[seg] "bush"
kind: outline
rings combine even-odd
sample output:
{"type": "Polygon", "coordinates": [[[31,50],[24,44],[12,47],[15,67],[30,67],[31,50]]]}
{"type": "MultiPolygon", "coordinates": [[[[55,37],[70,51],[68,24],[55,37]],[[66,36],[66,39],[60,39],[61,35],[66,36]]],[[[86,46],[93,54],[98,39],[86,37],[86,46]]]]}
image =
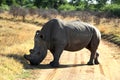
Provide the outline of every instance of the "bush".
{"type": "Polygon", "coordinates": [[[88,9],[92,11],[99,11],[99,10],[96,6],[98,5],[94,4],[90,4],[88,9]]]}
{"type": "Polygon", "coordinates": [[[83,5],[79,6],[76,6],[76,10],[78,11],[81,10],[85,10],[85,6],[83,5]]]}
{"type": "Polygon", "coordinates": [[[69,11],[76,10],[76,9],[73,5],[67,4],[63,5],[60,5],[58,9],[59,10],[69,11]]]}
{"type": "Polygon", "coordinates": [[[10,9],[8,5],[2,4],[1,3],[0,9],[5,10],[9,10],[10,9]]]}
{"type": "Polygon", "coordinates": [[[25,20],[25,18],[28,13],[28,9],[21,7],[15,6],[11,6],[9,13],[13,15],[13,17],[17,18],[15,17],[20,16],[23,18],[23,23],[25,20]]]}
{"type": "Polygon", "coordinates": [[[102,10],[104,11],[111,12],[114,16],[119,17],[120,17],[120,5],[116,4],[113,4],[109,5],[105,5],[102,10]]]}
{"type": "Polygon", "coordinates": [[[84,1],[80,1],[78,4],[77,6],[76,4],[76,10],[79,10],[77,11],[81,10],[85,10],[86,8],[86,3],[84,1]]]}
{"type": "Polygon", "coordinates": [[[23,7],[25,8],[29,8],[36,9],[38,8],[32,4],[27,4],[23,7]]]}

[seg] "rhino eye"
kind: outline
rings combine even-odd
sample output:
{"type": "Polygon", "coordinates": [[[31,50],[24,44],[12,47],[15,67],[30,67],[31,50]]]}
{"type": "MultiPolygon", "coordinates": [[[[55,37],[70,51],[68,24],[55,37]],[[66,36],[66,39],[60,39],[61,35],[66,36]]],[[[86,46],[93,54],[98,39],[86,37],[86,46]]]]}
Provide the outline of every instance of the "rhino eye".
{"type": "Polygon", "coordinates": [[[43,39],[43,35],[40,35],[40,38],[43,39]]]}

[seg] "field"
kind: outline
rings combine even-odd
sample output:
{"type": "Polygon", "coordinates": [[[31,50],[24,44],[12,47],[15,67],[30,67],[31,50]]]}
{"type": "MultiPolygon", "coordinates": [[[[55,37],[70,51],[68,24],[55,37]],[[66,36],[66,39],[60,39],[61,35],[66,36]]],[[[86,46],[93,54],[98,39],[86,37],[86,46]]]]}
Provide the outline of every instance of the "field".
{"type": "MultiPolygon", "coordinates": [[[[35,18],[32,22],[32,18],[29,16],[27,16],[26,22],[22,22],[20,16],[16,19],[12,18],[12,16],[7,13],[5,13],[0,15],[0,63],[0,80],[67,80],[71,77],[71,80],[97,80],[119,80],[120,78],[119,76],[120,70],[118,67],[120,67],[120,48],[117,46],[106,41],[102,40],[99,48],[100,56],[100,60],[101,64],[96,66],[89,66],[85,65],[89,58],[89,53],[90,52],[85,49],[79,52],[70,53],[70,52],[65,51],[61,58],[60,63],[62,64],[59,68],[53,69],[55,68],[50,68],[47,64],[51,61],[52,57],[49,51],[48,55],[41,65],[35,67],[33,66],[28,65],[28,63],[23,57],[24,54],[29,54],[29,49],[33,48],[33,41],[34,35],[36,30],[39,30],[44,23],[48,21],[48,19],[45,19],[41,17],[39,18],[35,18]]],[[[116,39],[113,41],[118,41],[118,43],[115,43],[119,45],[120,38],[120,32],[119,19],[112,19],[108,21],[108,19],[102,18],[101,18],[98,25],[92,18],[90,23],[96,25],[103,34],[105,35],[106,39],[111,38],[108,40],[116,39]],[[111,34],[115,36],[116,37],[110,38],[110,37],[111,34]]],[[[75,20],[79,18],[74,17],[65,17],[57,16],[57,17],[68,21],[69,20],[75,20]]]]}

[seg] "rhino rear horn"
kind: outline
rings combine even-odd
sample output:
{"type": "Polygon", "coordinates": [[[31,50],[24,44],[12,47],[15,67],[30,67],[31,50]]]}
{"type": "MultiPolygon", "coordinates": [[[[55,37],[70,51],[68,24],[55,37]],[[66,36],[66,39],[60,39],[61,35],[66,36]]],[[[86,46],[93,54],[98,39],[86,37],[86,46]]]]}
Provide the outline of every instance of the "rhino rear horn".
{"type": "Polygon", "coordinates": [[[33,51],[35,50],[31,49],[29,51],[31,54],[35,52],[33,51]]]}

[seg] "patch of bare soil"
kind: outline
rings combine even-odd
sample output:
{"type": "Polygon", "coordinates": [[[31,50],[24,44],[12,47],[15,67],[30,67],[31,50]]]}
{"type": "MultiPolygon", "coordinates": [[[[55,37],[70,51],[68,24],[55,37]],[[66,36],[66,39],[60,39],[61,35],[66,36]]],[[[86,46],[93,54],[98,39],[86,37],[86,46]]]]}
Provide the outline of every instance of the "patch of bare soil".
{"type": "Polygon", "coordinates": [[[38,66],[34,66],[28,67],[32,69],[30,69],[33,73],[34,79],[39,80],[120,80],[120,75],[119,77],[120,71],[120,65],[119,63],[120,57],[116,57],[120,55],[120,50],[117,46],[103,40],[102,40],[98,50],[99,54],[100,52],[100,56],[99,58],[100,64],[98,65],[91,65],[93,66],[86,65],[87,61],[89,60],[90,52],[86,49],[84,49],[80,51],[74,52],[64,51],[62,55],[60,60],[60,64],[61,64],[59,68],[53,68],[48,65],[48,64],[52,59],[52,54],[51,56],[50,51],[44,61],[38,66]]]}

